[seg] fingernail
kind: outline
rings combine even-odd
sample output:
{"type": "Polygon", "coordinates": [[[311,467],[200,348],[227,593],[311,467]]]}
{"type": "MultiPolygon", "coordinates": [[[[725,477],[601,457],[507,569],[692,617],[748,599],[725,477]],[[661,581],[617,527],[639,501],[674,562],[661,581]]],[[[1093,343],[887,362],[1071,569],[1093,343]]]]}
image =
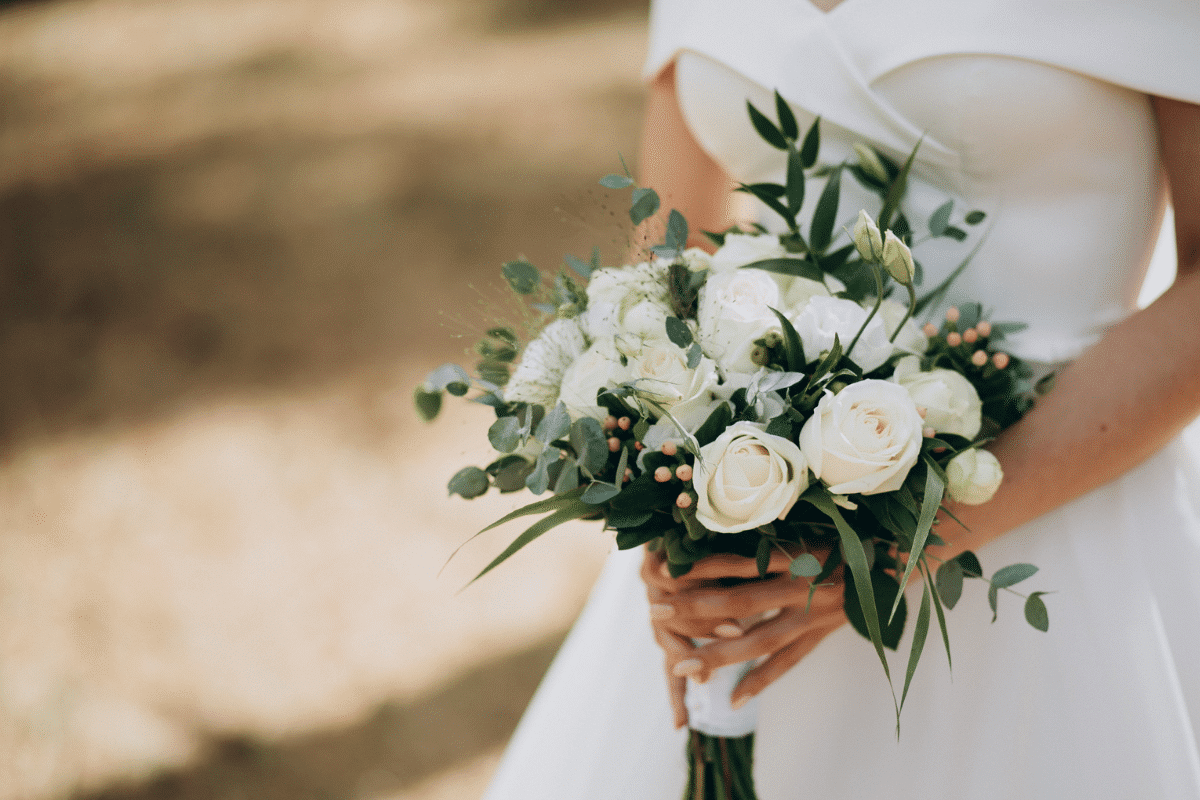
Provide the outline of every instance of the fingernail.
{"type": "Polygon", "coordinates": [[[680,677],[689,676],[703,668],[703,662],[698,659],[688,659],[678,663],[673,667],[672,672],[676,677],[680,677]]]}
{"type": "Polygon", "coordinates": [[[662,620],[675,616],[675,610],[673,606],[668,604],[652,604],[650,607],[650,618],[653,620],[662,620]]]}
{"type": "Polygon", "coordinates": [[[765,621],[772,619],[776,617],[781,613],[782,609],[778,608],[774,608],[768,610],[762,614],[762,620],[765,621]]]}
{"type": "Polygon", "coordinates": [[[731,705],[732,709],[739,710],[747,704],[751,698],[748,694],[731,699],[731,705]]]}
{"type": "Polygon", "coordinates": [[[743,630],[735,624],[729,623],[723,623],[718,625],[713,629],[713,633],[717,636],[723,638],[736,638],[743,635],[743,630]]]}

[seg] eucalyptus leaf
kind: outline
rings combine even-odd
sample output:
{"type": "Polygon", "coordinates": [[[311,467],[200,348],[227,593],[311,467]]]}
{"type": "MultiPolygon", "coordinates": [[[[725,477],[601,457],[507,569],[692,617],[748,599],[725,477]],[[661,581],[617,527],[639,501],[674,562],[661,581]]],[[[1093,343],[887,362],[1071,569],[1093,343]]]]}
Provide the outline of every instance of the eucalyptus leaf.
{"type": "Polygon", "coordinates": [[[540,282],[541,275],[535,266],[524,260],[513,260],[502,265],[502,273],[512,289],[517,293],[523,295],[533,294],[540,282]]]}
{"type": "Polygon", "coordinates": [[[657,212],[660,206],[659,196],[653,189],[645,188],[636,188],[633,193],[633,199],[629,214],[634,225],[639,225],[645,220],[657,212]]]}
{"type": "Polygon", "coordinates": [[[1026,600],[1024,608],[1024,614],[1027,621],[1031,626],[1043,632],[1048,631],[1049,624],[1048,611],[1041,597],[1045,592],[1033,592],[1026,600]]]}
{"type": "Polygon", "coordinates": [[[560,460],[560,472],[554,483],[553,490],[555,494],[561,494],[573,491],[579,486],[579,470],[575,459],[570,457],[560,460]]]}
{"type": "Polygon", "coordinates": [[[687,351],[687,368],[693,370],[699,367],[703,353],[699,344],[693,343],[687,351]]]}
{"type": "Polygon", "coordinates": [[[819,575],[822,571],[822,566],[818,559],[811,553],[805,553],[801,554],[792,560],[789,566],[789,573],[794,577],[806,577],[811,578],[819,575]]]}
{"type": "Polygon", "coordinates": [[[953,200],[948,200],[936,209],[928,221],[928,227],[932,236],[937,237],[942,236],[948,226],[953,207],[953,200]]]}
{"type": "Polygon", "coordinates": [[[962,568],[965,577],[974,578],[983,578],[983,570],[977,556],[971,551],[964,551],[957,556],[955,560],[959,563],[962,568]]]}
{"type": "Polygon", "coordinates": [[[946,608],[953,609],[961,597],[964,579],[962,567],[955,558],[942,563],[936,571],[936,584],[938,592],[946,608]]]}
{"type": "Polygon", "coordinates": [[[986,214],[982,211],[978,210],[973,210],[966,215],[964,219],[965,222],[970,225],[976,225],[982,222],[986,218],[986,214]]]}
{"type": "Polygon", "coordinates": [[[421,386],[414,388],[414,402],[416,409],[423,420],[427,422],[431,421],[437,417],[442,406],[442,391],[427,391],[421,386]]]}
{"type": "Polygon", "coordinates": [[[606,188],[613,189],[622,189],[627,188],[633,185],[634,181],[627,176],[611,173],[600,179],[599,183],[606,188]]]}
{"type": "Polygon", "coordinates": [[[607,442],[599,422],[591,417],[583,417],[571,424],[569,439],[577,455],[580,465],[590,474],[595,475],[602,471],[607,462],[610,453],[608,449],[607,442]]]}
{"type": "Polygon", "coordinates": [[[426,378],[424,388],[429,391],[445,390],[449,385],[456,383],[469,383],[470,379],[465,369],[456,364],[443,364],[437,368],[426,378]]]}
{"type": "Polygon", "coordinates": [[[458,471],[451,479],[448,484],[448,495],[458,494],[465,499],[471,499],[485,494],[489,487],[489,480],[486,472],[478,467],[470,466],[458,471]]]}
{"type": "Polygon", "coordinates": [[[528,490],[535,495],[541,495],[550,488],[551,479],[549,467],[560,459],[558,451],[547,449],[540,454],[533,467],[525,479],[525,485],[528,490]]]}
{"type": "Polygon", "coordinates": [[[564,261],[568,267],[582,278],[586,279],[590,277],[593,271],[593,267],[590,263],[570,254],[565,254],[564,261]]]}
{"type": "Polygon", "coordinates": [[[993,623],[998,619],[998,587],[993,584],[989,586],[988,593],[988,603],[993,613],[992,622],[993,623]]]}
{"type": "Polygon", "coordinates": [[[944,228],[942,235],[960,242],[969,237],[966,231],[956,226],[949,225],[944,228]]]}
{"type": "Polygon", "coordinates": [[[514,461],[506,464],[495,473],[494,482],[497,489],[503,493],[509,493],[526,488],[526,480],[533,471],[535,464],[519,457],[514,461]]]}
{"type": "Polygon", "coordinates": [[[498,419],[489,427],[488,438],[493,448],[502,453],[511,453],[520,447],[522,437],[521,424],[517,417],[505,416],[498,419]]]}
{"type": "Polygon", "coordinates": [[[773,122],[759,111],[751,102],[747,101],[748,112],[753,125],[761,137],[776,149],[785,150],[788,146],[785,136],[773,122]]]}
{"type": "Polygon", "coordinates": [[[536,427],[535,438],[544,445],[548,445],[552,442],[565,436],[570,432],[571,420],[565,404],[560,401],[543,418],[536,427]]]}
{"type": "Polygon", "coordinates": [[[1000,568],[991,578],[992,585],[998,588],[1006,588],[1014,585],[1030,577],[1039,570],[1036,566],[1026,563],[1019,563],[1000,568]]]}
{"type": "Polygon", "coordinates": [[[670,341],[677,346],[682,349],[689,347],[693,342],[693,336],[691,330],[685,322],[677,317],[671,316],[667,316],[665,322],[666,333],[670,341]]]}
{"type": "Polygon", "coordinates": [[[688,236],[688,225],[686,219],[678,210],[672,209],[669,214],[665,237],[665,242],[668,247],[681,251],[686,248],[688,236]]]}

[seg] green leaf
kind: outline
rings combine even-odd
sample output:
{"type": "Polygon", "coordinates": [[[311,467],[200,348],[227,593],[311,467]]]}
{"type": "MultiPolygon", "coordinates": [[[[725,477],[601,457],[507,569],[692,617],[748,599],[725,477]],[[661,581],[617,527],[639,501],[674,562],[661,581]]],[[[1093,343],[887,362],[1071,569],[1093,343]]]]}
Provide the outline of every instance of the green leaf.
{"type": "Polygon", "coordinates": [[[551,482],[550,467],[559,461],[559,451],[552,449],[547,449],[540,454],[525,480],[525,487],[537,496],[548,490],[551,482]]]}
{"type": "Polygon", "coordinates": [[[498,419],[489,427],[488,438],[493,448],[502,453],[511,453],[519,447],[521,442],[521,424],[517,417],[505,416],[498,419]]]}
{"type": "Polygon", "coordinates": [[[591,417],[583,417],[571,424],[569,439],[581,466],[590,474],[598,474],[606,465],[610,454],[608,449],[607,442],[599,422],[591,417]]]}
{"type": "Polygon", "coordinates": [[[703,353],[700,345],[693,343],[687,352],[687,365],[688,369],[695,369],[699,367],[703,353]]]}
{"type": "Polygon", "coordinates": [[[952,658],[948,631],[945,620],[945,616],[943,608],[943,603],[937,583],[933,580],[933,576],[929,573],[928,564],[923,564],[922,569],[925,579],[926,585],[931,586],[931,590],[933,594],[934,606],[939,625],[948,662],[948,665],[952,671],[952,658]]]}
{"type": "Polygon", "coordinates": [[[1049,624],[1048,611],[1041,597],[1045,592],[1034,592],[1027,599],[1024,608],[1025,618],[1030,625],[1040,631],[1044,632],[1048,631],[1049,624]]]}
{"type": "MultiPolygon", "coordinates": [[[[882,646],[895,651],[902,635],[907,611],[906,603],[896,580],[881,569],[872,569],[869,574],[871,581],[872,603],[878,610],[894,604],[896,596],[902,598],[896,616],[887,624],[883,626],[881,618],[875,621],[880,626],[882,646]]],[[[865,613],[859,602],[858,586],[848,582],[845,587],[845,610],[847,617],[858,632],[866,638],[870,638],[870,632],[865,613]]]]}
{"type": "Polygon", "coordinates": [[[805,169],[811,168],[816,162],[820,145],[820,136],[819,129],[820,117],[817,117],[812,124],[807,132],[800,150],[800,155],[802,164],[805,169]]]}
{"type": "Polygon", "coordinates": [[[686,323],[677,317],[671,316],[667,316],[665,322],[666,332],[669,339],[675,345],[682,349],[688,348],[693,342],[693,337],[690,329],[686,323]]]}
{"type": "Polygon", "coordinates": [[[945,227],[942,235],[946,236],[960,242],[965,240],[968,236],[967,232],[957,226],[949,225],[945,227]]]}
{"type": "Polygon", "coordinates": [[[964,579],[962,567],[957,559],[952,559],[941,564],[937,570],[936,577],[937,590],[947,608],[953,609],[961,597],[964,579]]]}
{"type": "Polygon", "coordinates": [[[775,417],[770,420],[766,428],[765,432],[772,435],[780,436],[784,438],[791,438],[794,428],[793,424],[789,416],[785,413],[775,417]]]}
{"type": "MultiPolygon", "coordinates": [[[[914,535],[909,559],[900,586],[906,586],[916,566],[935,517],[942,501],[945,484],[927,458],[927,473],[920,515],[914,535]]],[[[893,618],[899,603],[899,597],[888,618],[893,618]]]]}
{"type": "Polygon", "coordinates": [[[751,103],[747,100],[747,108],[751,121],[759,135],[772,146],[781,150],[787,149],[788,145],[785,137],[772,121],[764,115],[751,103]]]}
{"type": "Polygon", "coordinates": [[[569,457],[560,461],[561,466],[559,474],[554,484],[553,490],[556,495],[574,491],[579,485],[579,471],[576,459],[569,457]]]}
{"type": "Polygon", "coordinates": [[[759,260],[742,266],[741,269],[758,269],[778,274],[803,277],[820,282],[824,280],[824,271],[809,259],[791,258],[784,257],[759,260]]]}
{"type": "Polygon", "coordinates": [[[421,386],[414,388],[414,404],[419,415],[424,421],[429,422],[436,418],[442,406],[442,393],[438,391],[427,391],[421,386]]]}
{"type": "Polygon", "coordinates": [[[606,517],[606,523],[610,528],[625,529],[641,527],[651,520],[653,516],[653,511],[641,511],[633,512],[624,510],[610,509],[606,517]]]}
{"type": "Polygon", "coordinates": [[[902,709],[914,674],[925,644],[930,622],[930,610],[931,600],[929,587],[927,583],[923,589],[922,601],[914,628],[914,635],[911,647],[904,685],[901,696],[900,705],[902,709]]]}
{"type": "Polygon", "coordinates": [[[733,415],[728,403],[723,402],[712,411],[707,419],[695,433],[694,437],[701,447],[713,441],[731,424],[733,415]]]}
{"type": "Polygon", "coordinates": [[[801,209],[805,195],[805,184],[804,165],[800,153],[793,148],[789,148],[787,161],[786,184],[787,205],[790,211],[797,212],[801,209]]]}
{"type": "Polygon", "coordinates": [[[633,193],[632,203],[629,213],[633,225],[639,225],[645,220],[657,212],[660,206],[660,201],[658,195],[653,189],[645,188],[636,188],[633,193]]]}
{"type": "Polygon", "coordinates": [[[806,364],[802,341],[793,325],[784,314],[772,307],[771,310],[780,322],[783,338],[783,343],[788,372],[799,372],[803,370],[806,364]]]}
{"type": "Polygon", "coordinates": [[[600,179],[599,183],[606,188],[613,189],[623,189],[633,185],[634,181],[627,176],[611,173],[600,179]]]}
{"type": "Polygon", "coordinates": [[[685,249],[688,237],[688,225],[686,219],[679,211],[672,209],[669,214],[665,237],[665,242],[668,247],[681,251],[685,249]]]}
{"type": "Polygon", "coordinates": [[[814,252],[821,253],[827,248],[831,241],[832,233],[835,225],[840,197],[840,188],[842,168],[838,167],[833,170],[828,179],[815,208],[809,238],[809,244],[814,252]]]}
{"type": "Polygon", "coordinates": [[[501,467],[494,475],[494,482],[497,489],[503,493],[513,492],[526,488],[526,480],[533,470],[535,465],[526,459],[514,456],[512,461],[501,467]]]}
{"type": "Polygon", "coordinates": [[[812,578],[822,573],[822,566],[818,559],[811,553],[802,553],[790,562],[789,569],[790,574],[795,577],[805,577],[812,578]]]}
{"type": "Polygon", "coordinates": [[[585,503],[592,505],[600,505],[610,500],[618,495],[622,491],[619,487],[605,482],[595,481],[588,486],[584,492],[582,499],[585,503]]]}
{"type": "Polygon", "coordinates": [[[983,570],[979,561],[975,554],[971,551],[965,551],[960,554],[955,559],[961,566],[965,577],[974,578],[983,578],[983,570]]]}
{"type": "Polygon", "coordinates": [[[994,623],[998,617],[998,587],[993,584],[989,586],[988,593],[988,602],[993,614],[992,622],[994,623]]]}
{"type": "Polygon", "coordinates": [[[921,142],[918,141],[889,187],[883,207],[876,222],[883,231],[892,227],[892,217],[905,193],[907,188],[907,179],[921,142]]]}
{"type": "Polygon", "coordinates": [[[571,420],[564,403],[560,402],[546,414],[536,427],[535,438],[544,445],[548,445],[552,442],[567,435],[571,425],[571,420]]]}
{"type": "Polygon", "coordinates": [[[551,514],[535,523],[527,529],[477,575],[472,579],[472,583],[490,571],[532,541],[547,531],[565,522],[593,514],[596,507],[581,501],[575,493],[567,495],[557,495],[556,498],[569,499],[568,503],[551,514]]]}
{"type": "Polygon", "coordinates": [[[982,222],[986,218],[986,214],[982,211],[978,210],[973,210],[966,215],[964,219],[965,222],[970,225],[976,225],[982,222]]]}
{"type": "Polygon", "coordinates": [[[756,566],[760,578],[765,578],[768,573],[769,566],[772,549],[772,542],[770,538],[766,537],[761,537],[758,543],[756,554],[756,566]]]}
{"type": "Polygon", "coordinates": [[[850,568],[852,580],[845,583],[847,587],[853,586],[857,603],[861,597],[860,612],[868,637],[874,646],[891,688],[890,672],[883,648],[884,644],[873,586],[873,578],[867,564],[866,555],[858,535],[847,523],[830,497],[821,486],[809,488],[801,498],[813,505],[833,520],[837,529],[846,561],[850,568]]]}
{"type": "Polygon", "coordinates": [[[582,278],[586,279],[589,278],[594,270],[590,263],[570,254],[564,255],[564,261],[567,265],[571,269],[582,278]]]}
{"type": "Polygon", "coordinates": [[[948,226],[950,217],[953,207],[953,200],[948,200],[936,209],[929,219],[928,226],[930,233],[935,237],[942,236],[948,226]]]}
{"type": "Polygon", "coordinates": [[[777,114],[780,124],[779,126],[783,135],[789,139],[794,140],[798,138],[799,132],[797,123],[793,113],[787,103],[782,97],[777,89],[774,94],[777,114]]]}
{"type": "Polygon", "coordinates": [[[485,494],[489,486],[489,480],[486,472],[478,467],[470,466],[458,471],[451,479],[448,484],[448,495],[458,494],[465,499],[471,499],[485,494]]]}
{"type": "Polygon", "coordinates": [[[1039,570],[1036,566],[1026,563],[1019,563],[1002,568],[995,573],[991,579],[991,583],[998,588],[1006,588],[1014,585],[1030,577],[1039,570]]]}
{"type": "Polygon", "coordinates": [[[445,389],[452,384],[461,383],[469,383],[470,379],[465,370],[457,364],[443,364],[433,371],[426,379],[424,387],[427,391],[436,391],[445,389]]]}
{"type": "Polygon", "coordinates": [[[516,260],[504,263],[501,271],[514,292],[523,295],[533,294],[540,282],[541,278],[538,269],[526,260],[516,260]]]}

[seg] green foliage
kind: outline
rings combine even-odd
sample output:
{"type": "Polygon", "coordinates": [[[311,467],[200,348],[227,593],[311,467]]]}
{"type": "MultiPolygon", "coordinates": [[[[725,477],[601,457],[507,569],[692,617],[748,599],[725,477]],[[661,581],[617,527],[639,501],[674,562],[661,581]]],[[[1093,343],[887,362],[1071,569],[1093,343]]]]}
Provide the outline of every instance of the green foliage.
{"type": "Polygon", "coordinates": [[[611,173],[600,179],[599,184],[607,188],[616,190],[628,188],[634,185],[634,181],[629,177],[625,175],[611,174],[611,173]]]}
{"type": "Polygon", "coordinates": [[[682,320],[677,317],[671,316],[667,316],[665,323],[666,333],[671,342],[682,349],[688,348],[693,342],[693,337],[689,326],[682,320]]]}
{"type": "Polygon", "coordinates": [[[516,260],[505,263],[502,267],[502,273],[511,288],[517,293],[523,295],[530,295],[536,290],[541,280],[541,276],[537,268],[527,261],[523,260],[516,260]]]}
{"type": "Polygon", "coordinates": [[[789,146],[787,140],[782,131],[749,101],[747,101],[747,109],[752,123],[756,130],[762,138],[774,147],[781,150],[786,150],[789,146]]]}
{"type": "Polygon", "coordinates": [[[509,416],[499,417],[488,429],[488,439],[493,448],[499,452],[506,453],[511,453],[522,445],[521,424],[517,417],[509,416]]]}
{"type": "Polygon", "coordinates": [[[1043,632],[1048,631],[1049,625],[1048,611],[1043,600],[1040,598],[1046,593],[1038,591],[1031,594],[1026,600],[1024,608],[1024,614],[1027,621],[1032,627],[1043,632]]]}
{"type": "Polygon", "coordinates": [[[809,236],[809,245],[814,252],[823,253],[830,244],[835,223],[840,198],[841,182],[841,168],[837,167],[831,173],[819,199],[815,210],[809,236]]]}
{"type": "Polygon", "coordinates": [[[442,406],[442,391],[427,391],[422,385],[414,388],[414,403],[419,416],[426,422],[431,421],[437,417],[442,406]]]}
{"type": "Polygon", "coordinates": [[[657,212],[660,206],[659,196],[653,189],[645,188],[636,188],[633,192],[632,204],[629,212],[630,218],[634,225],[639,225],[645,220],[657,212]]]}
{"type": "Polygon", "coordinates": [[[472,466],[468,466],[458,471],[451,479],[448,484],[448,495],[458,494],[465,499],[471,499],[483,495],[489,488],[488,474],[483,470],[472,466]]]}

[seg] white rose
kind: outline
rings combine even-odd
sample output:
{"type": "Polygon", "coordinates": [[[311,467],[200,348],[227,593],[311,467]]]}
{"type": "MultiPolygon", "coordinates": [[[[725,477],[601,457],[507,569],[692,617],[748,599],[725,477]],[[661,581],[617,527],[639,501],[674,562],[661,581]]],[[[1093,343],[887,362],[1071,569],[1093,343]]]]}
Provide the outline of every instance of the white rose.
{"type": "Polygon", "coordinates": [[[595,403],[599,388],[611,388],[628,380],[628,370],[622,363],[614,342],[611,338],[602,338],[595,341],[566,371],[563,377],[559,399],[564,403],[572,419],[578,419],[586,416],[602,420],[609,412],[595,403]]]}
{"type": "Polygon", "coordinates": [[[751,529],[786,516],[808,485],[807,468],[804,455],[796,444],[787,439],[766,433],[761,425],[743,421],[732,425],[714,441],[702,447],[696,460],[693,481],[698,495],[697,520],[708,529],[717,532],[733,532],[751,529]]]}
{"type": "Polygon", "coordinates": [[[712,255],[697,246],[683,251],[682,258],[685,265],[693,272],[698,272],[712,269],[712,255]]]}
{"type": "Polygon", "coordinates": [[[925,425],[938,432],[955,434],[972,440],[978,433],[982,422],[982,402],[973,385],[962,375],[951,370],[936,368],[926,372],[921,372],[919,359],[915,356],[906,356],[897,363],[892,381],[905,388],[916,405],[926,408],[925,425]]]}
{"type": "Polygon", "coordinates": [[[755,341],[762,338],[769,332],[782,330],[779,321],[771,309],[780,307],[781,301],[779,286],[769,274],[758,270],[736,270],[712,275],[701,289],[699,297],[698,328],[699,341],[705,353],[714,359],[723,372],[757,372],[758,366],[749,358],[755,341]]]}
{"type": "Polygon", "coordinates": [[[588,305],[580,319],[582,329],[592,341],[626,332],[645,338],[665,338],[665,317],[670,314],[667,281],[667,264],[657,261],[626,267],[600,269],[592,274],[587,287],[588,305]]]}
{"type": "Polygon", "coordinates": [[[522,402],[538,404],[550,409],[556,404],[564,374],[586,348],[585,337],[577,322],[572,319],[560,319],[552,322],[534,339],[526,345],[521,358],[503,392],[505,399],[510,402],[522,402]]]}
{"type": "MultiPolygon", "coordinates": [[[[791,320],[802,341],[806,358],[811,360],[832,349],[836,334],[843,348],[848,347],[867,318],[869,311],[850,300],[828,297],[814,296],[791,320]]],[[[876,313],[855,345],[853,352],[849,354],[853,361],[866,373],[878,368],[892,355],[893,347],[889,341],[883,320],[876,313]]]]}
{"type": "Polygon", "coordinates": [[[779,237],[774,235],[742,234],[731,233],[726,235],[724,243],[711,257],[711,271],[715,274],[731,271],[755,262],[768,259],[788,257],[788,251],[780,244],[779,237]]]}
{"type": "Polygon", "coordinates": [[[823,282],[798,276],[786,279],[787,285],[784,294],[784,305],[790,312],[799,313],[812,297],[819,296],[827,297],[833,294],[844,291],[846,287],[840,280],[829,274],[823,276],[823,282]]]}
{"type": "Polygon", "coordinates": [[[921,446],[923,422],[906,390],[891,381],[865,380],[846,386],[839,394],[826,393],[801,431],[799,439],[801,447],[814,474],[826,483],[832,494],[873,494],[897,490],[918,458],[921,446]]]}
{"type": "Polygon", "coordinates": [[[946,469],[948,481],[947,491],[952,500],[967,505],[976,505],[984,503],[992,498],[1003,479],[1003,471],[996,457],[988,451],[979,449],[970,449],[958,454],[951,459],[946,469]]]}
{"type": "Polygon", "coordinates": [[[688,368],[686,351],[669,342],[648,342],[629,361],[629,378],[643,395],[670,411],[690,405],[709,405],[714,401],[713,391],[719,380],[715,363],[710,359],[702,357],[696,369],[688,368]]]}
{"type": "Polygon", "coordinates": [[[900,324],[904,321],[900,331],[896,336],[893,343],[897,351],[920,355],[925,353],[928,348],[928,339],[914,319],[910,317],[905,321],[909,305],[889,299],[884,299],[878,313],[883,319],[889,339],[900,324]]]}

